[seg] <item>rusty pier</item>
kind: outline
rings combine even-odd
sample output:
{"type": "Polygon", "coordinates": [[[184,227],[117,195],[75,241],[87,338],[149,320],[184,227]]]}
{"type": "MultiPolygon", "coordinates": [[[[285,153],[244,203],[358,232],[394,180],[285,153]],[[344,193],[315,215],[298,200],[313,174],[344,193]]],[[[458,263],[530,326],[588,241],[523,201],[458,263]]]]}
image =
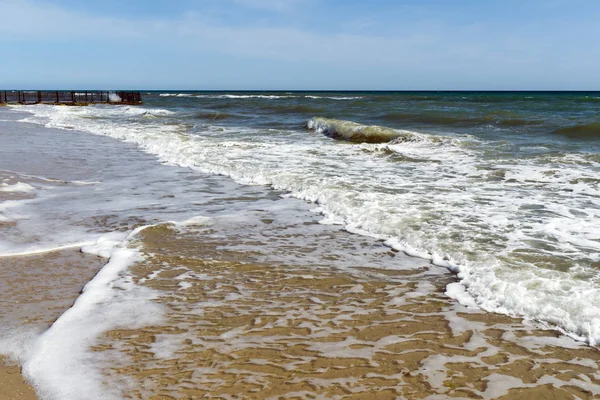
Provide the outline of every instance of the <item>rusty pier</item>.
{"type": "Polygon", "coordinates": [[[7,90],[0,90],[0,104],[4,105],[7,104],[50,104],[73,105],[83,105],[103,103],[106,104],[122,104],[135,105],[142,104],[142,97],[140,92],[132,91],[29,91],[7,90]]]}

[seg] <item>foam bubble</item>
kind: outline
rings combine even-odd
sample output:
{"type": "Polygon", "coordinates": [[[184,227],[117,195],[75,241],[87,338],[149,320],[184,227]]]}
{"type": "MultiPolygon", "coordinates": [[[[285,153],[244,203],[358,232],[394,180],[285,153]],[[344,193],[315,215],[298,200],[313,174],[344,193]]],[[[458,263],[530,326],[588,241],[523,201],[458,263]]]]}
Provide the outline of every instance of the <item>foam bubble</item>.
{"type": "Polygon", "coordinates": [[[306,95],[305,98],[314,99],[319,99],[340,100],[356,100],[364,98],[361,96],[324,96],[306,95]]]}
{"type": "Polygon", "coordinates": [[[456,300],[460,303],[467,306],[472,307],[477,307],[477,303],[475,301],[467,292],[465,286],[457,282],[447,285],[445,294],[449,297],[456,300]]]}
{"type": "Polygon", "coordinates": [[[20,192],[25,193],[30,192],[35,190],[36,189],[32,186],[26,183],[21,182],[17,182],[16,184],[10,185],[6,183],[4,183],[0,184],[0,192],[20,192]]]}

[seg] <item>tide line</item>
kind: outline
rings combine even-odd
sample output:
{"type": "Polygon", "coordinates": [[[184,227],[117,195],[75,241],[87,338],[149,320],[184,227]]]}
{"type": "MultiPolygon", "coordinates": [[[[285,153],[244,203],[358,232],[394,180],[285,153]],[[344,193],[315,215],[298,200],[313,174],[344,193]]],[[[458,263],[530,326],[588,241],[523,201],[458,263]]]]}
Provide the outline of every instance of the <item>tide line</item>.
{"type": "Polygon", "coordinates": [[[49,253],[62,250],[80,247],[91,245],[97,243],[94,241],[87,241],[83,242],[68,244],[62,246],[47,248],[36,249],[27,251],[20,252],[6,253],[0,253],[0,258],[13,257],[22,256],[26,256],[38,254],[49,253]]]}

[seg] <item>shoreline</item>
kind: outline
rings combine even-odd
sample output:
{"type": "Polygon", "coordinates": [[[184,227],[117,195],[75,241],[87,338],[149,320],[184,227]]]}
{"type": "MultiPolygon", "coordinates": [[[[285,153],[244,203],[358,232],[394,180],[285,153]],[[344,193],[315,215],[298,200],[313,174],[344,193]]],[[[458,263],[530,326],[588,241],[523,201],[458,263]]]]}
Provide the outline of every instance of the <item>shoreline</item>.
{"type": "MultiPolygon", "coordinates": [[[[233,395],[251,399],[264,392],[277,396],[304,391],[317,395],[362,398],[421,398],[431,395],[482,398],[541,396],[590,398],[600,394],[600,378],[596,374],[600,354],[599,349],[517,319],[464,306],[444,294],[448,284],[457,278],[443,267],[397,252],[374,239],[347,231],[339,226],[322,225],[310,205],[296,199],[283,199],[271,187],[235,185],[231,179],[190,172],[178,167],[170,171],[148,155],[138,158],[140,150],[122,154],[123,143],[72,131],[56,131],[52,141],[75,139],[87,146],[106,142],[114,157],[140,162],[118,172],[138,178],[141,165],[148,175],[162,174],[140,185],[158,188],[157,203],[162,206],[178,201],[190,208],[191,219],[169,213],[167,223],[163,209],[153,214],[150,207],[122,215],[100,214],[86,222],[110,231],[126,231],[153,218],[161,222],[141,232],[136,239],[147,257],[126,271],[133,285],[158,295],[150,301],[170,311],[162,322],[137,328],[130,325],[111,327],[101,334],[94,346],[80,350],[97,358],[96,371],[108,389],[120,390],[119,383],[132,382],[134,387],[123,395],[143,399],[150,393],[158,396],[233,395]],[[174,172],[182,175],[166,186],[174,172]],[[195,182],[174,191],[185,182],[195,182]],[[186,190],[194,194],[184,198],[186,190]]],[[[58,299],[40,296],[22,317],[10,316],[20,327],[30,323],[48,326],[74,302],[83,286],[107,263],[74,250],[0,259],[0,288],[3,281],[2,271],[31,271],[30,278],[36,277],[31,265],[40,269],[35,284],[16,274],[13,303],[22,305],[42,288],[65,287],[58,280],[69,276],[66,266],[76,267],[77,261],[97,261],[94,273],[88,266],[80,277],[70,282],[69,294],[51,307],[53,314],[32,315],[29,310],[39,312],[39,304],[58,299]]],[[[123,175],[101,175],[88,171],[85,176],[48,175],[66,179],[54,185],[73,189],[121,183],[123,175]],[[89,186],[72,184],[83,177],[89,186]]],[[[8,396],[30,395],[32,390],[22,378],[19,367],[10,363],[0,369],[0,386],[6,382],[8,396]]],[[[65,167],[70,168],[80,149],[75,150],[65,167]]],[[[52,162],[44,158],[38,168],[43,171],[52,162]]],[[[106,151],[96,159],[104,162],[106,151]]],[[[95,204],[84,203],[85,211],[95,204]]]]}
{"type": "Polygon", "coordinates": [[[0,340],[17,355],[0,354],[0,399],[31,400],[38,398],[33,385],[24,378],[21,364],[12,357],[19,357],[18,353],[25,352],[37,340],[38,336],[44,332],[66,311],[70,309],[80,294],[81,290],[105,264],[105,260],[82,253],[79,249],[69,249],[24,255],[0,257],[0,278],[3,297],[0,301],[0,321],[4,329],[0,340]],[[19,270],[25,273],[12,273],[19,270]]]}
{"type": "MultiPolygon", "coordinates": [[[[38,397],[33,383],[25,379],[23,367],[18,360],[24,357],[36,343],[40,335],[47,331],[65,312],[72,308],[86,284],[90,282],[106,264],[108,260],[82,252],[82,246],[90,243],[84,242],[66,245],[37,248],[12,253],[6,249],[0,256],[0,291],[3,295],[0,300],[0,349],[4,352],[0,352],[0,400],[37,400],[38,397]]],[[[0,169],[0,190],[0,202],[18,203],[36,200],[36,192],[34,188],[45,180],[38,177],[0,169]],[[16,188],[12,192],[4,188],[16,188]]],[[[18,222],[0,220],[0,231],[8,237],[19,235],[18,222]]]]}

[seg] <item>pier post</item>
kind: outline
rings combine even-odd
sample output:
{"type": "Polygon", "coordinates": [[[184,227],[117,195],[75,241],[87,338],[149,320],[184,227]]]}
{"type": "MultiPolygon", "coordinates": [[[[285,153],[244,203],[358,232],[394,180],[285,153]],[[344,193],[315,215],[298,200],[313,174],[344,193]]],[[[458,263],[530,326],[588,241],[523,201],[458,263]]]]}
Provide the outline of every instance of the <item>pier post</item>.
{"type": "Polygon", "coordinates": [[[13,104],[39,104],[50,103],[54,100],[55,104],[62,104],[83,105],[92,104],[100,102],[107,104],[142,104],[142,96],[140,92],[125,91],[111,92],[122,99],[114,103],[110,97],[111,91],[83,91],[79,92],[73,91],[60,91],[62,90],[48,91],[30,90],[26,91],[16,90],[11,90],[9,100],[7,90],[0,90],[0,103],[13,104]]]}

